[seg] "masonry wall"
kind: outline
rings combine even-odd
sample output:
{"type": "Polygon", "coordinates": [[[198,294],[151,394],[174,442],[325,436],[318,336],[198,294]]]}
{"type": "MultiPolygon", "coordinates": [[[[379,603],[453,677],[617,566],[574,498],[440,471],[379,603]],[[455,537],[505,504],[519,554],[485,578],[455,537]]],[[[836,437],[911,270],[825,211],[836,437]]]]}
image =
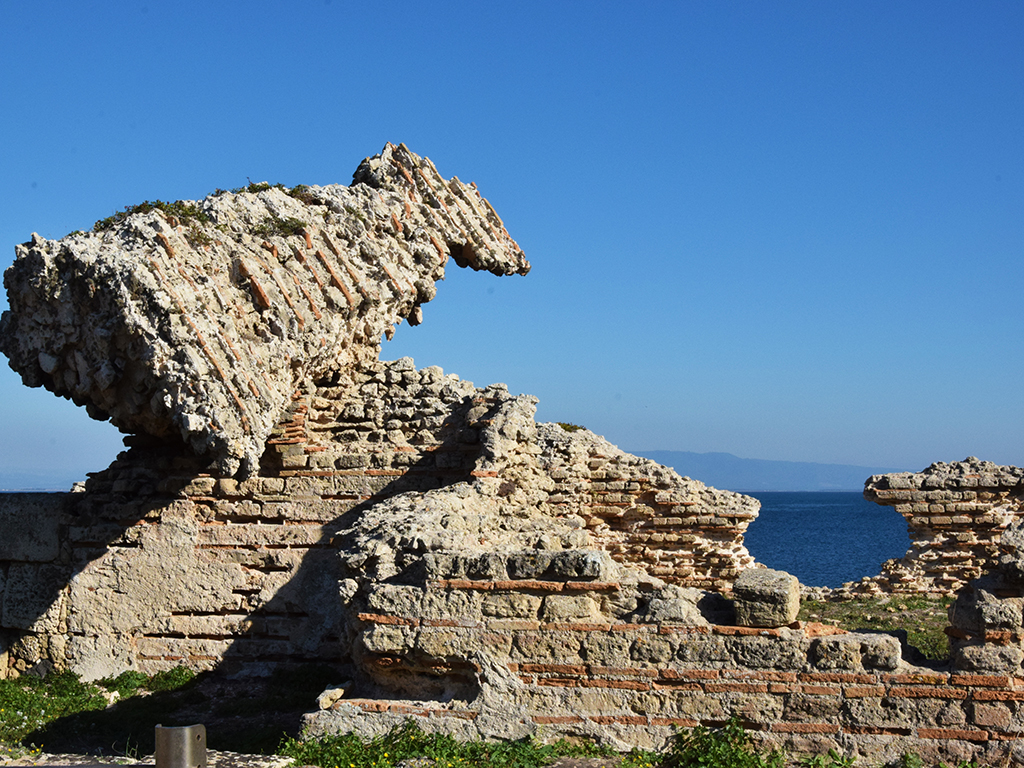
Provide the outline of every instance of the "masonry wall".
{"type": "Polygon", "coordinates": [[[999,540],[1004,531],[1024,514],[1024,468],[996,465],[971,457],[961,462],[937,462],[919,473],[895,473],[870,477],[865,486],[865,498],[893,508],[907,520],[912,545],[903,558],[885,563],[880,574],[846,586],[845,592],[852,593],[927,593],[952,595],[996,566],[1000,555],[999,540]]]}
{"type": "MultiPolygon", "coordinates": [[[[130,669],[153,672],[183,664],[195,669],[267,671],[274,665],[313,661],[339,666],[350,682],[326,692],[307,722],[313,730],[377,733],[410,716],[429,730],[483,737],[589,735],[620,747],[659,746],[675,726],[720,723],[735,712],[767,742],[812,752],[832,747],[879,761],[912,749],[928,759],[1004,761],[1024,727],[1020,586],[1007,581],[961,605],[953,629],[955,661],[947,670],[916,666],[914,654],[889,635],[847,634],[817,625],[737,628],[727,596],[738,573],[754,564],[742,544],[742,533],[758,511],[754,499],[710,488],[619,450],[589,432],[534,423],[532,398],[511,396],[501,385],[480,389],[431,367],[419,372],[407,359],[301,385],[271,436],[258,474],[244,481],[218,475],[181,446],[141,437],[81,493],[8,496],[0,512],[0,623],[5,676],[53,666],[94,678],[130,669]]],[[[1003,496],[976,499],[1003,509],[1016,498],[1009,488],[1003,496]]]]}
{"type": "Polygon", "coordinates": [[[5,535],[0,545],[0,619],[6,656],[0,674],[21,673],[41,661],[96,677],[134,667],[149,672],[183,663],[207,669],[224,661],[262,664],[284,659],[343,659],[345,626],[337,593],[351,521],[385,498],[470,483],[495,483],[494,494],[508,508],[524,503],[537,521],[522,547],[604,546],[617,561],[635,561],[678,583],[725,589],[751,559],[742,545],[742,531],[756,515],[757,501],[682,478],[652,462],[631,457],[588,432],[544,443],[496,437],[495,419],[514,417],[532,429],[533,398],[512,398],[501,385],[481,390],[433,367],[418,372],[408,359],[300,387],[267,443],[259,474],[243,482],[219,475],[183,447],[139,435],[125,438],[130,447],[106,470],[90,478],[83,494],[6,495],[2,511],[5,535]],[[495,458],[496,441],[507,443],[504,459],[495,458]]]}
{"type": "MultiPolygon", "coordinates": [[[[441,675],[487,680],[483,692],[464,697],[354,696],[324,702],[325,709],[307,720],[314,733],[353,729],[370,736],[411,716],[425,728],[465,737],[585,736],[625,746],[660,747],[676,727],[721,724],[735,713],[766,744],[819,755],[831,748],[873,762],[888,762],[911,750],[930,764],[973,759],[992,764],[1022,757],[1013,749],[1024,725],[1024,679],[1017,675],[927,669],[907,663],[898,640],[886,635],[836,633],[818,624],[769,629],[662,622],[617,623],[575,619],[549,620],[544,614],[552,598],[604,600],[617,595],[619,585],[555,583],[438,585],[434,589],[479,590],[484,614],[459,615],[447,621],[364,613],[362,641],[381,679],[402,674],[441,675]],[[501,601],[518,617],[486,615],[501,601]],[[522,610],[523,597],[533,598],[537,614],[522,610]]],[[[441,597],[459,605],[461,594],[441,597]]]]}

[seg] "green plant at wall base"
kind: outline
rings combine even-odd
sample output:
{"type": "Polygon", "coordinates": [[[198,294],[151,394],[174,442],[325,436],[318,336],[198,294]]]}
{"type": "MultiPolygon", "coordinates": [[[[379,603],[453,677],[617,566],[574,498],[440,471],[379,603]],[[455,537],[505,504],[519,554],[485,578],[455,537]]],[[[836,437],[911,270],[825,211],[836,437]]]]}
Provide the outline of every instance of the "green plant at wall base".
{"type": "Polygon", "coordinates": [[[195,680],[196,676],[195,672],[183,666],[179,666],[168,670],[159,672],[150,677],[144,687],[148,690],[153,692],[162,691],[168,691],[182,689],[195,680]]]}
{"type": "MultiPolygon", "coordinates": [[[[53,736],[51,724],[59,720],[65,724],[76,717],[93,717],[109,707],[109,693],[116,692],[118,700],[131,698],[143,691],[164,692],[183,689],[195,678],[195,674],[183,666],[150,676],[134,671],[124,672],[114,678],[108,678],[92,683],[82,682],[74,672],[65,672],[49,675],[43,679],[29,675],[0,681],[0,756],[22,754],[26,748],[25,741],[28,737],[45,739],[47,735],[53,736]]],[[[29,752],[38,750],[28,746],[29,752]]]]}
{"type": "Polygon", "coordinates": [[[856,761],[856,756],[845,756],[841,755],[834,749],[830,749],[826,754],[804,757],[799,761],[799,765],[805,768],[852,768],[856,761]]]}
{"type": "Polygon", "coordinates": [[[11,745],[19,743],[31,733],[58,718],[84,711],[104,709],[108,702],[97,687],[80,681],[75,673],[65,672],[42,679],[27,675],[14,679],[0,680],[0,744],[11,745]]]}
{"type": "Polygon", "coordinates": [[[762,751],[756,749],[737,716],[733,715],[727,723],[720,728],[715,729],[699,726],[687,732],[676,732],[659,768],[783,768],[784,756],[780,750],[762,751]]]}
{"type": "Polygon", "coordinates": [[[134,695],[139,691],[145,688],[150,678],[141,672],[133,671],[126,671],[111,679],[110,677],[99,680],[98,684],[109,691],[116,692],[120,699],[128,698],[134,695]]]}
{"type": "MultiPolygon", "coordinates": [[[[551,744],[542,744],[530,738],[500,742],[461,742],[445,734],[425,733],[409,721],[385,734],[366,741],[354,734],[327,736],[311,739],[284,738],[276,752],[294,759],[297,764],[312,765],[324,768],[391,768],[404,760],[423,759],[432,761],[431,765],[458,768],[541,768],[561,757],[618,757],[614,750],[591,743],[561,740],[551,744]]],[[[652,753],[634,750],[617,763],[622,768],[653,768],[657,757],[652,753]]]]}

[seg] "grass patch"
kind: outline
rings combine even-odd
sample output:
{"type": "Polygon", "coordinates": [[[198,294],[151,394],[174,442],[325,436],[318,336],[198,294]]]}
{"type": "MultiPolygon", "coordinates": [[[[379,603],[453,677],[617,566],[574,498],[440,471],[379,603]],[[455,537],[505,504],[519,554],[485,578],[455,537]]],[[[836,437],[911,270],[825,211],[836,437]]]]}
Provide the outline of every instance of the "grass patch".
{"type": "Polygon", "coordinates": [[[668,751],[659,764],[660,768],[782,768],[785,761],[784,753],[779,750],[764,751],[757,749],[735,715],[723,727],[715,729],[699,726],[687,732],[677,732],[670,745],[668,751]]]}
{"type": "Polygon", "coordinates": [[[918,649],[927,660],[938,662],[949,661],[948,639],[944,631],[948,624],[948,609],[955,598],[949,597],[932,597],[912,595],[890,595],[886,596],[826,601],[806,600],[801,604],[799,619],[803,621],[815,621],[832,624],[850,631],[864,630],[890,632],[898,630],[907,630],[909,644],[918,649]]]}
{"type": "Polygon", "coordinates": [[[29,754],[37,745],[45,745],[47,751],[116,755],[153,753],[154,725],[181,726],[202,723],[209,727],[210,748],[249,753],[273,753],[285,733],[298,734],[301,714],[315,707],[315,700],[328,684],[340,681],[332,669],[310,664],[304,667],[282,668],[268,678],[238,682],[227,681],[211,672],[197,675],[183,666],[149,676],[134,671],[86,684],[70,671],[42,679],[29,676],[0,681],[0,756],[29,754]]]}
{"type": "Polygon", "coordinates": [[[56,719],[87,711],[101,710],[109,704],[98,687],[81,682],[74,673],[65,672],[42,679],[30,675],[11,680],[0,680],[0,745],[7,747],[22,746],[23,741],[56,719]]]}
{"type": "MultiPolygon", "coordinates": [[[[330,736],[310,740],[287,738],[280,745],[277,753],[295,758],[296,764],[318,766],[322,768],[392,768],[403,760],[422,759],[433,761],[427,765],[457,768],[541,768],[561,757],[618,757],[614,750],[589,743],[579,743],[562,740],[549,744],[542,744],[531,738],[500,742],[462,742],[443,734],[425,733],[409,721],[384,735],[366,741],[353,734],[330,736]]],[[[656,754],[637,750],[626,755],[619,764],[625,768],[653,768],[657,759],[656,754]]]]}

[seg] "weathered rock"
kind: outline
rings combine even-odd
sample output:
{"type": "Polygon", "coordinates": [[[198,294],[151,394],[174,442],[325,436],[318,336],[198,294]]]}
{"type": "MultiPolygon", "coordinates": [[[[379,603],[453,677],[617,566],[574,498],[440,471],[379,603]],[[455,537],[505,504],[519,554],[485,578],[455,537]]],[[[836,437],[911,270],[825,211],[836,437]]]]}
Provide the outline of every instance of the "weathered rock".
{"type": "MultiPolygon", "coordinates": [[[[1024,516],[1024,468],[998,465],[971,456],[961,462],[936,462],[919,473],[896,473],[872,476],[865,483],[864,498],[883,505],[892,506],[907,520],[911,546],[902,558],[888,561],[882,565],[881,574],[845,585],[837,594],[922,593],[951,595],[999,564],[1002,554],[999,543],[1011,525],[1024,516]]],[[[1024,581],[1024,569],[1018,578],[1024,581]]]]}
{"type": "Polygon", "coordinates": [[[364,160],[349,186],[277,188],[214,194],[202,201],[141,210],[122,217],[100,231],[52,241],[36,236],[16,249],[17,259],[4,275],[11,308],[0,321],[0,347],[28,386],[43,386],[88,408],[93,417],[111,420],[121,431],[182,439],[198,453],[218,459],[223,474],[252,475],[275,422],[301,381],[377,358],[381,334],[389,335],[403,318],[419,323],[422,303],[432,300],[450,255],[458,265],[499,274],[525,274],[530,266],[494,211],[473,186],[442,178],[430,161],[389,143],[380,155],[364,160]]]}
{"type": "Polygon", "coordinates": [[[733,597],[737,624],[741,626],[756,627],[781,627],[796,621],[800,604],[800,586],[797,578],[785,572],[764,568],[750,568],[742,572],[733,586],[733,597]]]}

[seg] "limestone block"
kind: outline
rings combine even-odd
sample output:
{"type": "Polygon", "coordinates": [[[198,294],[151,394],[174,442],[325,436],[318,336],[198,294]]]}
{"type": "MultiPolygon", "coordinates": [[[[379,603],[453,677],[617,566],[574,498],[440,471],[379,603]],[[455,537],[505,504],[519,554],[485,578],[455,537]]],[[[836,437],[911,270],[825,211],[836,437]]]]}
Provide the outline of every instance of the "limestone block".
{"type": "Polygon", "coordinates": [[[586,596],[568,595],[549,595],[544,598],[541,617],[544,621],[553,622],[559,622],[595,618],[599,616],[598,604],[591,598],[586,596]]]}
{"type": "Polygon", "coordinates": [[[121,635],[109,634],[102,636],[85,636],[78,634],[69,635],[67,647],[68,663],[84,681],[91,681],[107,677],[113,677],[133,667],[134,650],[129,644],[125,643],[121,635]]]}
{"type": "Polygon", "coordinates": [[[669,585],[653,594],[641,616],[645,622],[678,624],[694,626],[705,625],[709,623],[702,614],[697,604],[705,595],[700,590],[669,585]]]}
{"type": "Polygon", "coordinates": [[[533,595],[517,593],[502,595],[489,594],[483,598],[482,611],[485,616],[491,616],[501,618],[517,618],[532,619],[537,618],[541,603],[541,598],[533,595]]]}
{"type": "Polygon", "coordinates": [[[630,660],[654,664],[663,664],[670,661],[676,653],[678,643],[666,636],[641,634],[633,642],[630,649],[630,660]]]}
{"type": "Polygon", "coordinates": [[[952,660],[953,669],[975,672],[981,672],[993,674],[1011,674],[1019,672],[1024,657],[1024,653],[1018,646],[1003,646],[992,644],[969,643],[955,649],[952,660]]]}
{"type": "Polygon", "coordinates": [[[517,661],[532,662],[542,660],[554,663],[580,663],[582,659],[581,655],[582,641],[578,634],[565,631],[524,631],[515,633],[513,644],[513,659],[517,661]]]}
{"type": "Polygon", "coordinates": [[[43,563],[55,560],[59,553],[58,533],[60,520],[66,509],[67,494],[38,493],[0,493],[0,530],[3,534],[0,538],[0,560],[43,563]]]}
{"type": "Polygon", "coordinates": [[[862,662],[865,668],[871,668],[887,670],[894,670],[899,666],[902,656],[902,647],[899,639],[895,636],[883,634],[871,635],[861,634],[861,644],[862,662]]]}
{"type": "Polygon", "coordinates": [[[817,638],[811,641],[809,659],[818,669],[830,670],[858,671],[862,668],[861,639],[858,635],[839,635],[829,637],[817,638]]]}
{"type": "Polygon", "coordinates": [[[797,669],[804,665],[807,654],[801,638],[795,634],[791,637],[773,637],[743,636],[727,638],[726,644],[731,651],[737,665],[753,669],[797,669]]]}
{"type": "Polygon", "coordinates": [[[376,625],[362,633],[361,638],[366,649],[372,653],[393,655],[405,655],[414,647],[417,632],[411,627],[390,625],[376,625]]]}
{"type": "MultiPolygon", "coordinates": [[[[112,548],[83,566],[70,581],[68,623],[70,631],[96,636],[137,631],[159,616],[190,611],[209,613],[224,611],[236,612],[242,607],[239,589],[250,586],[245,570],[235,563],[218,562],[196,549],[200,527],[195,518],[195,508],[190,502],[178,501],[161,508],[159,524],[146,526],[136,547],[112,548]]],[[[238,525],[233,528],[279,528],[283,526],[238,525]]]]}
{"type": "Polygon", "coordinates": [[[753,627],[779,627],[787,625],[796,620],[800,604],[800,586],[796,577],[784,572],[770,569],[748,568],[742,572],[733,586],[733,597],[735,608],[737,625],[753,627]]]}
{"type": "Polygon", "coordinates": [[[732,662],[732,651],[725,638],[719,635],[698,635],[687,637],[679,643],[676,657],[679,661],[691,663],[697,665],[711,665],[716,667],[732,662]]]}
{"type": "Polygon", "coordinates": [[[586,634],[583,640],[583,651],[589,664],[610,667],[631,667],[630,651],[631,645],[631,639],[618,633],[591,632],[586,634]]]}

